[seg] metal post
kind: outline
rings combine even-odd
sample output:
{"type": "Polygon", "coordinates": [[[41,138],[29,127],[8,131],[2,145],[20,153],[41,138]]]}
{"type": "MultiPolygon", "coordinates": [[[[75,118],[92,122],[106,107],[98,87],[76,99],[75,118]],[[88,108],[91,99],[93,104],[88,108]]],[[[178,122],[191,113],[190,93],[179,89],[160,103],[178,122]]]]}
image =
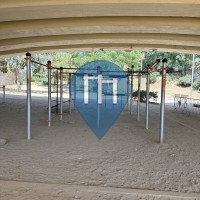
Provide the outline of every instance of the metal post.
{"type": "Polygon", "coordinates": [[[134,65],[132,65],[131,70],[131,99],[130,104],[131,102],[130,108],[130,112],[132,116],[133,110],[133,75],[134,65]]]}
{"type": "Polygon", "coordinates": [[[48,125],[50,128],[51,124],[51,61],[49,61],[47,62],[48,76],[48,125]]]}
{"type": "MultiPolygon", "coordinates": [[[[149,127],[149,90],[150,76],[149,69],[148,69],[147,74],[146,81],[146,115],[145,122],[146,126],[145,126],[147,130],[149,127]]],[[[148,68],[150,67],[147,65],[148,68]]]]}
{"type": "Polygon", "coordinates": [[[60,120],[62,120],[63,116],[63,69],[64,68],[60,67],[60,120]]]}
{"type": "Polygon", "coordinates": [[[131,73],[131,92],[130,99],[131,97],[130,102],[130,112],[132,115],[132,104],[133,90],[133,75],[131,73]]]}
{"type": "Polygon", "coordinates": [[[69,87],[69,111],[71,115],[71,100],[72,102],[71,95],[71,73],[69,73],[69,81],[68,79],[69,87]]]}
{"type": "Polygon", "coordinates": [[[163,59],[162,64],[163,62],[163,67],[161,68],[162,72],[162,78],[161,93],[161,99],[160,114],[160,138],[159,138],[160,140],[160,144],[162,144],[164,139],[164,119],[165,103],[165,96],[166,80],[167,59],[163,59]]]}
{"type": "Polygon", "coordinates": [[[27,87],[27,140],[30,141],[31,137],[31,55],[30,53],[26,53],[26,71],[27,87]]]}
{"type": "Polygon", "coordinates": [[[193,53],[193,58],[192,69],[191,82],[190,94],[190,98],[192,98],[193,82],[194,82],[194,75],[195,61],[195,56],[193,53]]]}
{"type": "Polygon", "coordinates": [[[74,95],[73,100],[75,104],[76,100],[76,74],[74,74],[74,79],[73,77],[74,81],[74,95]]]}
{"type": "Polygon", "coordinates": [[[3,85],[3,103],[5,103],[5,85],[3,85]]]}
{"type": "MultiPolygon", "coordinates": [[[[130,90],[129,86],[130,78],[129,79],[130,75],[129,77],[130,73],[129,68],[127,70],[127,92],[128,96],[127,101],[127,110],[129,110],[129,99],[130,95],[129,94],[130,90]]],[[[106,100],[106,95],[105,98],[106,100]]],[[[106,101],[105,100],[105,102],[106,102],[106,101]]]]}
{"type": "Polygon", "coordinates": [[[56,96],[57,94],[56,99],[56,103],[57,115],[58,113],[58,106],[59,102],[58,104],[59,100],[58,94],[59,96],[58,92],[59,94],[59,81],[58,70],[57,68],[56,75],[56,80],[57,78],[56,82],[57,86],[56,91],[56,96]]]}
{"type": "Polygon", "coordinates": [[[97,128],[101,127],[100,126],[100,106],[102,103],[102,75],[100,71],[100,67],[98,65],[97,69],[97,73],[98,75],[97,84],[98,88],[97,93],[97,128]]]}
{"type": "Polygon", "coordinates": [[[138,74],[138,96],[137,109],[137,118],[139,122],[140,119],[140,98],[141,84],[141,74],[138,74]]]}

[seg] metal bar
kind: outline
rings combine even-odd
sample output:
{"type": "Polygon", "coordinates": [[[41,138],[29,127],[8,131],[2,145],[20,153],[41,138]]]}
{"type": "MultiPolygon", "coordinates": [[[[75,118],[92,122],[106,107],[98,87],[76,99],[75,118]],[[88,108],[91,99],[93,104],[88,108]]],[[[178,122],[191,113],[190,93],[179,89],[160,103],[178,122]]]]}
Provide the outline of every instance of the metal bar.
{"type": "Polygon", "coordinates": [[[51,61],[49,61],[47,62],[48,76],[48,125],[50,128],[51,124],[51,61]]]}
{"type": "Polygon", "coordinates": [[[71,73],[69,73],[69,81],[68,79],[69,87],[69,112],[71,115],[71,105],[72,101],[71,94],[71,73]]]}
{"type": "Polygon", "coordinates": [[[141,84],[141,76],[142,75],[138,76],[138,96],[137,109],[137,118],[139,122],[140,119],[140,98],[141,84]]]}
{"type": "Polygon", "coordinates": [[[88,93],[88,86],[89,88],[88,83],[88,76],[86,73],[84,76],[84,104],[88,104],[88,100],[89,102],[88,98],[89,94],[88,93]]]}
{"type": "Polygon", "coordinates": [[[133,102],[133,77],[131,74],[131,92],[130,99],[131,97],[130,102],[130,112],[132,116],[133,110],[133,104],[132,106],[133,102]]]}
{"type": "Polygon", "coordinates": [[[5,103],[5,85],[3,85],[3,103],[5,103]]]}
{"type": "Polygon", "coordinates": [[[46,65],[33,60],[30,61],[32,62],[46,67],[46,65]]]}
{"type": "Polygon", "coordinates": [[[30,141],[31,137],[31,55],[30,53],[26,53],[26,71],[27,87],[27,140],[30,141]]]}
{"type": "Polygon", "coordinates": [[[56,85],[57,83],[56,88],[57,86],[56,91],[56,101],[57,111],[57,115],[58,113],[58,106],[59,96],[58,98],[59,92],[59,80],[58,71],[57,69],[56,76],[56,85]]]}
{"type": "Polygon", "coordinates": [[[129,84],[129,76],[127,76],[127,95],[128,93],[127,98],[127,110],[129,110],[129,95],[130,97],[129,92],[130,91],[129,84]]]}
{"type": "Polygon", "coordinates": [[[194,75],[195,61],[195,56],[193,53],[193,60],[192,65],[192,69],[191,82],[190,95],[190,99],[192,96],[193,85],[194,79],[194,75]]]}
{"type": "Polygon", "coordinates": [[[60,68],[60,120],[64,119],[63,118],[63,70],[64,69],[60,68]]]}
{"type": "Polygon", "coordinates": [[[97,93],[97,128],[101,127],[100,126],[100,104],[102,104],[102,75],[100,71],[100,67],[98,65],[97,70],[98,77],[97,84],[98,88],[97,93]]]}
{"type": "Polygon", "coordinates": [[[150,80],[149,82],[150,78],[150,73],[147,73],[146,82],[146,111],[145,126],[147,130],[149,127],[149,84],[150,80]]]}
{"type": "Polygon", "coordinates": [[[163,62],[163,67],[161,68],[162,72],[162,78],[161,93],[161,99],[160,114],[160,136],[159,141],[160,139],[160,144],[163,144],[164,136],[164,119],[165,103],[165,96],[166,80],[167,59],[163,59],[162,64],[163,62]]]}

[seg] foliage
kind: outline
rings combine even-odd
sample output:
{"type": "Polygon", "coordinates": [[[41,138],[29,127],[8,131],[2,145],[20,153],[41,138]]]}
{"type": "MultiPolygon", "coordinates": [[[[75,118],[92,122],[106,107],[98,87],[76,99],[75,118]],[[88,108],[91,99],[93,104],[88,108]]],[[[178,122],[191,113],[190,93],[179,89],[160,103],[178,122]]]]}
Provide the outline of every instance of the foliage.
{"type": "MultiPolygon", "coordinates": [[[[23,82],[25,78],[26,74],[25,61],[24,56],[17,56],[15,57],[8,57],[0,60],[0,70],[4,72],[4,73],[7,72],[11,74],[14,74],[15,80],[15,82],[17,86],[18,91],[22,90],[21,89],[21,85],[23,82]]],[[[42,63],[46,64],[48,59],[49,61],[51,57],[49,54],[36,54],[32,56],[32,60],[42,63]]],[[[33,63],[31,64],[32,68],[32,74],[33,76],[38,73],[46,75],[46,67],[33,63]]]]}
{"type": "Polygon", "coordinates": [[[31,81],[37,85],[48,85],[48,78],[47,77],[39,76],[32,76],[31,80],[33,80],[31,81]]]}
{"type": "MultiPolygon", "coordinates": [[[[159,52],[155,50],[154,51],[150,51],[144,52],[143,66],[145,66],[148,64],[152,65],[157,59],[161,59],[161,63],[163,58],[167,58],[168,59],[168,63],[167,64],[168,68],[167,72],[170,73],[174,73],[172,72],[181,70],[184,75],[186,70],[186,67],[191,65],[192,61],[192,55],[188,54],[177,53],[173,52],[159,52]]],[[[158,65],[156,68],[158,70],[161,66],[162,62],[159,67],[158,65]]]]}
{"type": "MultiPolygon", "coordinates": [[[[140,93],[140,101],[142,102],[146,101],[146,91],[145,90],[141,90],[140,93]]],[[[152,98],[158,98],[157,92],[149,92],[149,99],[152,98]]],[[[135,91],[132,93],[132,97],[137,98],[138,96],[138,91],[139,90],[135,91]]]]}
{"type": "Polygon", "coordinates": [[[188,75],[181,77],[178,79],[178,83],[176,83],[180,86],[185,87],[189,87],[191,84],[191,77],[188,75]]]}
{"type": "Polygon", "coordinates": [[[196,80],[198,81],[195,81],[193,85],[194,89],[199,90],[200,92],[200,80],[196,80]]]}
{"type": "Polygon", "coordinates": [[[154,72],[150,74],[150,84],[156,83],[157,81],[157,77],[161,76],[160,75],[160,73],[158,72],[154,72]]]}
{"type": "MultiPolygon", "coordinates": [[[[94,51],[82,52],[84,51],[76,52],[61,52],[49,54],[33,54],[32,59],[36,61],[41,63],[46,64],[48,60],[51,60],[54,67],[78,68],[89,62],[96,60],[105,60],[114,63],[120,67],[125,70],[133,65],[135,66],[135,70],[140,69],[141,59],[143,62],[143,66],[148,64],[152,65],[156,59],[168,58],[168,68],[167,72],[172,73],[175,71],[180,70],[185,73],[189,70],[191,71],[192,59],[192,55],[188,55],[179,53],[159,52],[155,51],[147,51],[143,52],[139,51],[124,51],[104,50],[102,49],[98,51],[94,51]]],[[[0,59],[0,71],[7,72],[10,77],[15,77],[15,81],[20,91],[20,86],[25,77],[25,73],[26,71],[25,66],[25,62],[24,57],[20,56],[7,58],[3,59],[0,59]]],[[[32,73],[33,81],[40,84],[46,81],[47,70],[45,66],[32,63],[32,73]],[[40,78],[34,78],[38,74],[40,78]],[[42,80],[38,80],[41,78],[42,80]]],[[[195,59],[196,63],[195,68],[195,76],[199,78],[200,70],[200,56],[195,55],[195,59]]],[[[160,73],[153,73],[150,77],[150,83],[153,83],[157,81],[158,75],[160,73]]],[[[162,65],[158,65],[155,70],[159,70],[162,65]]],[[[176,76],[180,76],[177,72],[176,76]]],[[[76,70],[72,71],[70,72],[75,72],[76,70]]],[[[54,71],[51,72],[54,73],[54,71]]]]}
{"type": "Polygon", "coordinates": [[[126,69],[132,65],[136,66],[136,69],[140,61],[140,54],[142,54],[138,51],[132,51],[128,52],[122,51],[116,51],[112,50],[112,51],[101,50],[99,51],[79,52],[74,52],[64,53],[66,52],[52,54],[53,58],[53,62],[56,67],[61,67],[59,66],[73,68],[78,68],[89,62],[91,62],[97,60],[104,60],[109,61],[117,65],[126,70],[126,69]]]}
{"type": "Polygon", "coordinates": [[[168,73],[166,76],[166,82],[169,83],[173,81],[172,76],[171,77],[168,73]]]}

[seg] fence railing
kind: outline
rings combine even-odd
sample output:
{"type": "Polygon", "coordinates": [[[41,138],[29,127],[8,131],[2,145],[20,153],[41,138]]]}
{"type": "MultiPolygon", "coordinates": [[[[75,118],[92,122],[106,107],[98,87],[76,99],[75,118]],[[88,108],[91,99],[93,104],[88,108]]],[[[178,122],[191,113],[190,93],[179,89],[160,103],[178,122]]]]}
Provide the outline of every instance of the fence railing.
{"type": "Polygon", "coordinates": [[[195,114],[200,115],[200,99],[189,98],[188,95],[175,94],[174,97],[174,106],[175,110],[184,112],[190,114],[195,114]]]}

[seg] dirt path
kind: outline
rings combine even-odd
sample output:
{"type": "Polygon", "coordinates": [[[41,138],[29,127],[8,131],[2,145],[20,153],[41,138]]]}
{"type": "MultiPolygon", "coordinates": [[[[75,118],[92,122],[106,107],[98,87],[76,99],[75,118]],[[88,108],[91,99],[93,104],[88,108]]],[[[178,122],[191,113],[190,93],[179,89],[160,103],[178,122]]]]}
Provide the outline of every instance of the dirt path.
{"type": "MultiPolygon", "coordinates": [[[[4,180],[42,183],[51,184],[90,186],[110,188],[138,189],[156,191],[191,192],[196,193],[200,192],[200,127],[199,118],[182,114],[174,111],[170,105],[167,108],[166,115],[165,138],[165,145],[158,145],[159,131],[159,105],[150,105],[150,115],[149,130],[144,130],[144,114],[141,114],[141,121],[137,122],[135,113],[131,116],[129,111],[125,110],[121,115],[118,120],[100,142],[87,126],[78,113],[74,109],[71,115],[66,111],[62,123],[55,114],[52,128],[47,127],[47,104],[46,97],[42,98],[38,98],[34,97],[32,101],[32,139],[29,144],[26,140],[26,111],[25,107],[26,101],[24,97],[19,97],[9,96],[7,100],[6,104],[0,104],[0,138],[6,138],[9,140],[8,144],[0,147],[0,175],[1,185],[5,189],[4,180]]],[[[10,198],[1,196],[2,200],[10,198]]],[[[38,199],[33,196],[28,199],[38,199]]],[[[132,199],[123,197],[117,199],[132,199]]],[[[142,111],[144,111],[144,105],[142,105],[142,111]]],[[[8,185],[8,189],[13,187],[8,185]]],[[[134,106],[134,111],[136,110],[136,106],[134,106]]],[[[16,183],[16,192],[18,187],[16,183]]]]}

